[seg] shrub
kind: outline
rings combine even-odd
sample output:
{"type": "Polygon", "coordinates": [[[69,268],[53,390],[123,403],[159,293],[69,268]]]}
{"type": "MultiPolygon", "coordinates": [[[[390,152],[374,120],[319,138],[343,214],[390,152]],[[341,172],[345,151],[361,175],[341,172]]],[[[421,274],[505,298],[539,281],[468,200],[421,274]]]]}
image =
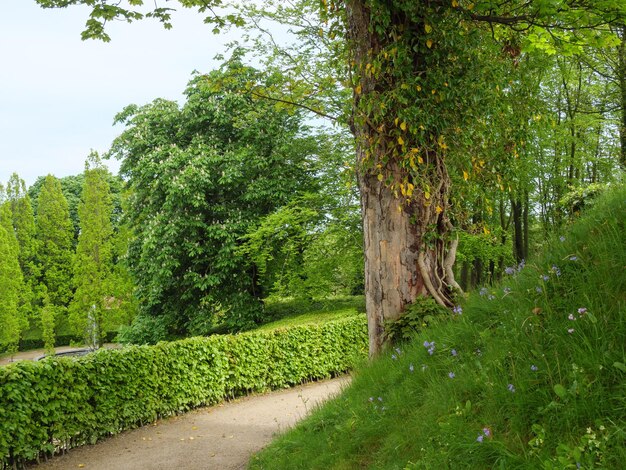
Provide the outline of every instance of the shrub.
{"type": "Polygon", "coordinates": [[[448,310],[438,304],[431,297],[420,297],[412,304],[407,307],[403,316],[396,320],[385,322],[384,328],[386,340],[391,343],[400,341],[409,340],[430,323],[438,317],[449,313],[448,310]]]}
{"type": "Polygon", "coordinates": [[[39,362],[24,361],[0,368],[0,461],[4,466],[15,465],[37,458],[43,453],[50,453],[87,443],[154,420],[160,417],[182,412],[194,407],[218,402],[226,397],[292,385],[305,381],[333,376],[352,368],[358,358],[364,356],[367,350],[366,320],[362,315],[318,325],[313,324],[265,332],[193,338],[172,342],[163,342],[153,346],[132,346],[118,350],[101,350],[79,358],[49,358],[39,362]]]}

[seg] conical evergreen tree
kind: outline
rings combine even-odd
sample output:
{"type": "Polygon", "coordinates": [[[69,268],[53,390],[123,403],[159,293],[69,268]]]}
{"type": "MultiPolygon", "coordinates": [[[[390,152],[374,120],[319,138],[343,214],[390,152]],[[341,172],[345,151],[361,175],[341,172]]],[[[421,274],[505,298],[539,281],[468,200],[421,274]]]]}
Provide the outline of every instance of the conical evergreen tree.
{"type": "Polygon", "coordinates": [[[12,226],[11,215],[8,204],[4,200],[3,189],[0,185],[0,345],[3,349],[13,352],[17,351],[21,333],[28,325],[26,318],[21,307],[23,303],[24,291],[24,283],[18,260],[19,246],[12,226]]]}
{"type": "Polygon", "coordinates": [[[74,285],[76,289],[70,308],[70,322],[76,333],[84,335],[90,346],[101,346],[108,324],[109,316],[115,309],[116,300],[113,296],[111,278],[113,267],[113,228],[111,220],[113,207],[108,181],[108,170],[103,166],[99,157],[94,153],[87,159],[82,196],[78,208],[80,228],[74,266],[74,285]]]}
{"type": "Polygon", "coordinates": [[[37,282],[37,270],[35,262],[36,246],[36,228],[34,214],[30,198],[26,189],[25,182],[15,173],[13,173],[7,185],[7,200],[11,213],[12,223],[19,246],[19,263],[23,275],[25,286],[23,307],[25,314],[29,317],[33,317],[35,307],[34,302],[33,290],[37,282]]]}
{"type": "Polygon", "coordinates": [[[38,294],[46,292],[51,306],[59,316],[66,309],[72,296],[71,284],[73,255],[72,246],[73,228],[69,215],[68,204],[62,192],[59,180],[51,175],[47,175],[38,198],[37,205],[36,228],[37,252],[36,259],[39,272],[39,280],[42,288],[38,289],[38,294]]]}

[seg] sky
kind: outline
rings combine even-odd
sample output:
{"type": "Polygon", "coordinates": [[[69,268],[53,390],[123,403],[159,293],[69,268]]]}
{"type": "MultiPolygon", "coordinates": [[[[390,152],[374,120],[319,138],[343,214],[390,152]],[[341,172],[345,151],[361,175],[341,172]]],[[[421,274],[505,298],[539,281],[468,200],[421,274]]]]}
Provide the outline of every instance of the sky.
{"type": "MultiPolygon", "coordinates": [[[[121,126],[113,126],[114,116],[129,104],[146,104],[159,97],[182,102],[182,94],[193,70],[206,72],[220,65],[214,59],[215,55],[226,51],[225,44],[235,38],[235,34],[216,36],[198,13],[184,9],[174,15],[172,30],[165,30],[159,23],[149,20],[130,24],[119,22],[109,24],[107,30],[112,38],[112,42],[82,41],[79,36],[90,11],[82,6],[43,11],[33,0],[3,0],[0,22],[0,183],[5,184],[14,171],[30,186],[40,176],[51,174],[60,177],[79,174],[84,170],[84,161],[92,149],[102,153],[108,149],[113,139],[123,131],[121,126]]],[[[106,162],[115,174],[120,165],[114,160],[106,162]]]]}

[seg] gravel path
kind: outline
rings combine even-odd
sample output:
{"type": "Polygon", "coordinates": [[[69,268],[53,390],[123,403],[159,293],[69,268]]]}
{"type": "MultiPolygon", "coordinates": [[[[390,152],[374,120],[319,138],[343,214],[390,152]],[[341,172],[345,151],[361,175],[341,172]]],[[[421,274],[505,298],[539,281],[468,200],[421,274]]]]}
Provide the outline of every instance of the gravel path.
{"type": "Polygon", "coordinates": [[[65,470],[81,468],[89,470],[200,470],[217,469],[222,470],[245,469],[251,455],[268,444],[276,433],[288,428],[305,415],[318,403],[338,393],[349,381],[349,376],[303,385],[262,395],[253,395],[211,407],[196,410],[109,438],[95,445],[85,446],[70,450],[66,455],[55,457],[48,462],[30,467],[34,470],[65,470]]]}

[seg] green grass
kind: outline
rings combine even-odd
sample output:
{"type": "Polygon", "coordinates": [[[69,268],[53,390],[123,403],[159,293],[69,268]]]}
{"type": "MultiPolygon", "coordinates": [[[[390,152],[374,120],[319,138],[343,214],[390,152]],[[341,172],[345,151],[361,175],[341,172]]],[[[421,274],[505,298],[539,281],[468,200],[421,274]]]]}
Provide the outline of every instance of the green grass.
{"type": "Polygon", "coordinates": [[[364,298],[361,296],[350,297],[332,298],[318,301],[306,302],[283,299],[279,301],[275,301],[268,306],[266,310],[270,313],[270,317],[275,319],[264,324],[253,330],[254,332],[259,331],[265,331],[302,325],[316,323],[323,323],[364,313],[364,298]]]}
{"type": "Polygon", "coordinates": [[[506,277],[499,286],[471,294],[463,306],[463,314],[443,320],[417,335],[414,340],[387,351],[378,359],[357,369],[352,385],[337,399],[333,399],[252,459],[251,469],[508,469],[624,468],[626,449],[626,188],[620,187],[598,201],[592,210],[549,243],[544,255],[526,265],[519,273],[506,277]],[[424,342],[436,343],[432,356],[424,342]]]}

